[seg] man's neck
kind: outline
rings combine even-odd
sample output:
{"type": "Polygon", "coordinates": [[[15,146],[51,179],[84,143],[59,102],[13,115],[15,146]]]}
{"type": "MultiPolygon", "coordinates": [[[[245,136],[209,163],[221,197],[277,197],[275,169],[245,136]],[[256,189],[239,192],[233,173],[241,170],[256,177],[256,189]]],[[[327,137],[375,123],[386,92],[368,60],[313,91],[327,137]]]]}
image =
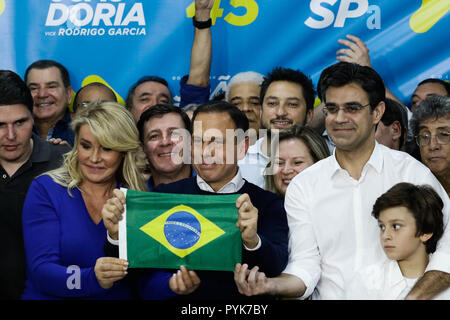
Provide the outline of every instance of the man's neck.
{"type": "Polygon", "coordinates": [[[35,125],[39,133],[39,136],[46,141],[48,133],[58,122],[59,121],[64,118],[65,113],[54,118],[41,120],[36,118],[34,120],[35,125]]]}
{"type": "Polygon", "coordinates": [[[12,177],[17,171],[20,167],[30,159],[33,149],[34,142],[30,137],[30,141],[29,146],[26,147],[23,155],[19,158],[13,161],[7,161],[0,159],[0,164],[10,177],[12,177]]]}
{"type": "Polygon", "coordinates": [[[444,188],[450,198],[450,167],[446,172],[441,175],[437,176],[436,174],[436,177],[441,184],[444,188]]]}
{"type": "Polygon", "coordinates": [[[359,180],[361,176],[363,168],[370,158],[374,150],[375,146],[375,139],[372,139],[364,145],[354,150],[348,151],[340,149],[336,147],[335,155],[338,162],[340,166],[348,172],[353,179],[359,180]]]}
{"type": "Polygon", "coordinates": [[[174,172],[166,174],[166,173],[157,172],[157,171],[151,169],[151,177],[153,178],[154,186],[155,187],[156,187],[160,184],[166,184],[178,181],[183,179],[188,178],[191,176],[191,169],[190,165],[184,165],[180,168],[181,169],[174,172]]]}

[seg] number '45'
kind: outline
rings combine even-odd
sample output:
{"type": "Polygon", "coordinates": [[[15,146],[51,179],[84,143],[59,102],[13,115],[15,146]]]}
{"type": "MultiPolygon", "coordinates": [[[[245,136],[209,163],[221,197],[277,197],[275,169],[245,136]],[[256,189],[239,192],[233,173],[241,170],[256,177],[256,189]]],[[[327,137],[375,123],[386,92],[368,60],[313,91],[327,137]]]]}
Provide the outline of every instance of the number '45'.
{"type": "MultiPolygon", "coordinates": [[[[245,7],[246,11],[245,15],[239,16],[232,13],[228,13],[225,17],[224,20],[230,24],[237,26],[245,26],[250,24],[258,18],[259,9],[258,5],[255,0],[230,0],[230,5],[235,8],[240,7],[245,7]]],[[[220,6],[221,0],[215,0],[213,7],[210,14],[212,21],[213,26],[217,19],[223,16],[223,10],[220,6]]],[[[186,11],[187,17],[190,18],[194,17],[195,13],[195,2],[193,2],[187,7],[186,11]]]]}

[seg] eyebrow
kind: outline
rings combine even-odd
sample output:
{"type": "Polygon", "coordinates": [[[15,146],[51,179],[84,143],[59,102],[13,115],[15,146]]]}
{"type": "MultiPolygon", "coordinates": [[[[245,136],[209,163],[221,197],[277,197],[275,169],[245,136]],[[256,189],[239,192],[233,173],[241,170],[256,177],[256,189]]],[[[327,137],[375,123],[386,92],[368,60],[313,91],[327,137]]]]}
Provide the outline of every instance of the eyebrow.
{"type": "MultiPolygon", "coordinates": [[[[386,221],[389,223],[400,222],[406,223],[405,222],[405,220],[401,219],[391,219],[386,221]]],[[[378,222],[386,223],[380,219],[378,219],[378,222]]]]}

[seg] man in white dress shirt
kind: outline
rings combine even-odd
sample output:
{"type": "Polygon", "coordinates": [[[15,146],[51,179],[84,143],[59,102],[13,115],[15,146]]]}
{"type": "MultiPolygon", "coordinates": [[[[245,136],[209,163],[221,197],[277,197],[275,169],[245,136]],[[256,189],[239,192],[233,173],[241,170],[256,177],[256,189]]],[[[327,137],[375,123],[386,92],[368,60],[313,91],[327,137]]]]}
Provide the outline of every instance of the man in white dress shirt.
{"type": "Polygon", "coordinates": [[[358,270],[379,260],[383,252],[378,240],[379,230],[376,222],[370,215],[374,200],[398,182],[409,182],[415,184],[429,184],[444,200],[444,234],[424,274],[408,295],[406,299],[430,299],[449,287],[450,279],[450,231],[448,226],[450,205],[446,192],[428,168],[405,153],[387,148],[375,141],[375,128],[384,113],[385,88],[382,79],[372,68],[341,62],[324,70],[320,78],[318,87],[319,97],[325,102],[326,130],[336,146],[334,154],[306,169],[296,176],[287,188],[285,204],[290,229],[288,266],[278,278],[267,278],[254,267],[249,273],[246,265],[237,265],[235,272],[235,281],[241,293],[252,295],[266,293],[277,295],[306,298],[311,295],[313,299],[344,299],[346,286],[358,270]]]}

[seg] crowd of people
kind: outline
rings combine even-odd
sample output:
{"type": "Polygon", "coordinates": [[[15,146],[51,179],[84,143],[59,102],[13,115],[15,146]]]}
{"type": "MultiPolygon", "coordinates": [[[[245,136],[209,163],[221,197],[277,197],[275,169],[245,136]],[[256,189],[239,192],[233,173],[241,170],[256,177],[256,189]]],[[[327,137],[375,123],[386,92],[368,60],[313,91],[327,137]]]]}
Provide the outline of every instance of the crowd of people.
{"type": "Polygon", "coordinates": [[[66,67],[53,60],[38,60],[28,67],[23,78],[10,70],[0,70],[0,229],[7,242],[0,251],[0,299],[181,299],[247,299],[252,296],[310,299],[450,299],[450,83],[437,79],[426,79],[417,85],[408,108],[385,85],[381,76],[372,68],[367,46],[358,38],[350,35],[339,41],[344,47],[336,53],[338,62],[324,69],[316,86],[302,71],[276,66],[266,76],[250,70],[231,77],[223,97],[210,98],[209,76],[212,56],[211,11],[214,0],[195,0],[194,33],[189,72],[180,82],[181,105],[175,106],[166,80],[154,75],[142,77],[130,86],[124,107],[119,104],[115,92],[103,83],[89,83],[74,94],[66,67]],[[237,264],[234,272],[197,270],[133,269],[118,254],[119,222],[123,217],[125,198],[121,187],[139,191],[203,195],[240,194],[236,202],[238,214],[237,226],[242,237],[242,262],[237,264]],[[315,106],[316,92],[321,104],[315,106]],[[68,108],[74,95],[72,111],[68,108]]]}

